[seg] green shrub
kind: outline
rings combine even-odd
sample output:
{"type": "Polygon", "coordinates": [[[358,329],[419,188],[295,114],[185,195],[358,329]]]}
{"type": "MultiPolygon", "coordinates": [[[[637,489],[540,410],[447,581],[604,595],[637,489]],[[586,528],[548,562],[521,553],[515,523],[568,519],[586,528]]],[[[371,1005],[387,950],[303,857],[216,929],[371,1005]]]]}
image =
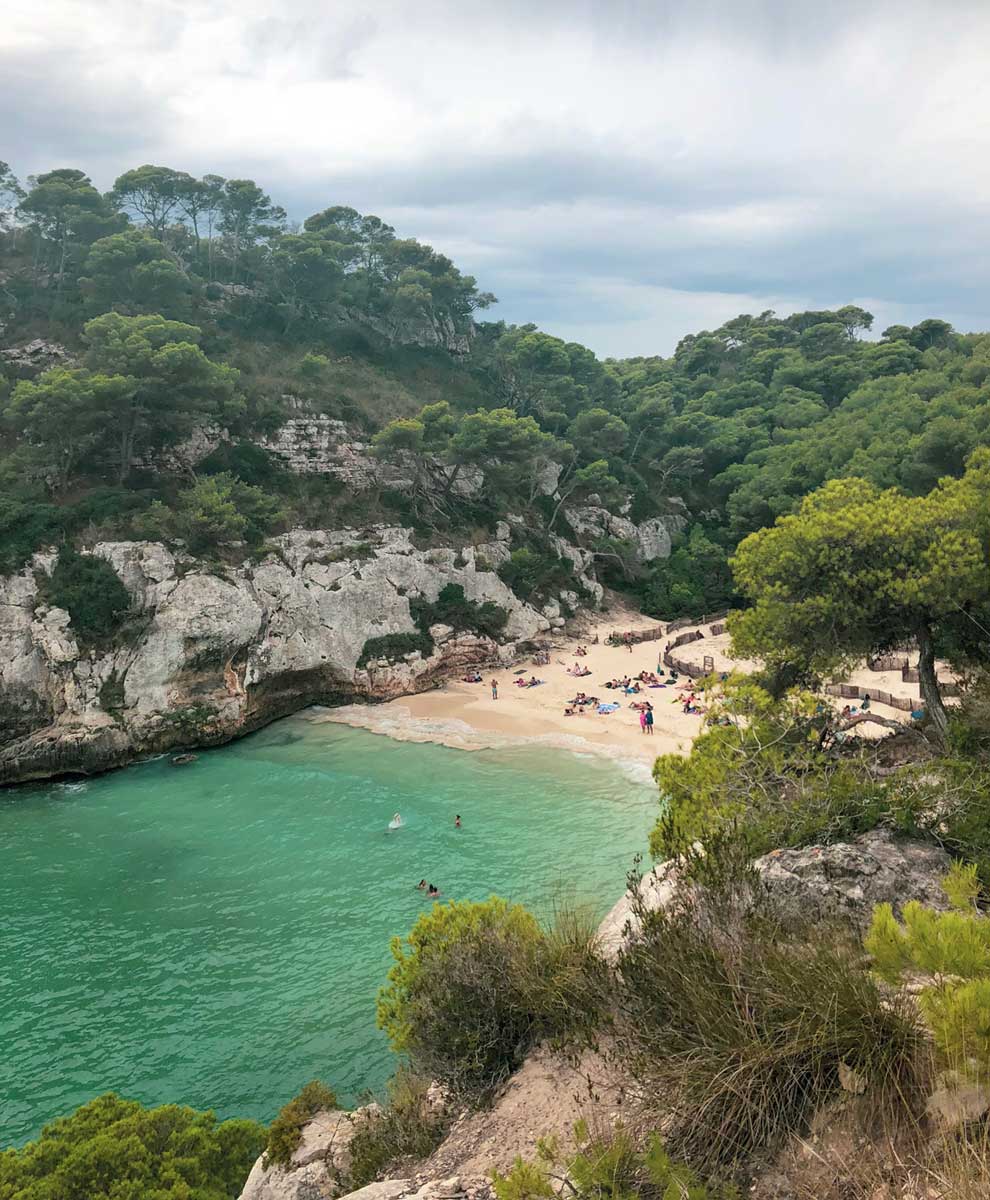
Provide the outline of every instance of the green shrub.
{"type": "Polygon", "coordinates": [[[160,538],[183,538],[193,553],[206,553],[226,544],[243,541],[256,546],[284,517],[279,501],[257,487],[247,484],[226,470],[218,474],[205,476],[180,493],[174,509],[156,502],[135,523],[137,531],[145,536],[160,538]]]}
{"type": "Polygon", "coordinates": [[[269,1128],[267,1142],[265,1146],[265,1164],[288,1165],[301,1139],[303,1128],[317,1112],[338,1109],[338,1102],[335,1092],[319,1081],[314,1080],[306,1084],[298,1095],[282,1108],[269,1128]]]}
{"type": "Polygon", "coordinates": [[[330,367],[330,361],[327,356],[310,352],[304,355],[296,367],[296,373],[299,378],[311,383],[320,382],[325,378],[330,367]]]}
{"type": "Polygon", "coordinates": [[[63,511],[56,506],[45,503],[27,502],[0,494],[0,573],[19,571],[35,552],[47,544],[60,540],[63,528],[63,511]]]}
{"type": "Polygon", "coordinates": [[[387,1033],[394,1049],[406,1055],[417,1074],[440,1080],[461,1095],[478,1096],[490,1090],[519,1066],[529,1049],[543,1038],[589,1035],[603,1018],[604,968],[595,952],[593,931],[583,921],[561,922],[549,936],[526,909],[493,896],[488,902],[438,904],[420,918],[406,939],[392,940],[393,965],[378,998],[378,1025],[387,1033]]]}
{"type": "Polygon", "coordinates": [[[218,1123],[213,1113],[172,1105],[150,1109],[107,1093],[78,1108],[74,1114],[46,1125],[38,1139],[19,1150],[0,1151],[0,1200],[231,1200],[239,1195],[248,1174],[265,1141],[265,1129],[253,1121],[235,1120],[218,1123]]]}
{"type": "Polygon", "coordinates": [[[538,550],[524,545],[512,551],[509,559],[500,565],[497,572],[502,581],[521,599],[528,600],[565,589],[580,590],[575,578],[572,564],[549,550],[538,550]]]}
{"type": "Polygon", "coordinates": [[[347,1170],[346,1191],[353,1191],[385,1176],[387,1169],[401,1160],[420,1160],[428,1156],[440,1142],[446,1129],[445,1119],[429,1104],[427,1095],[429,1084],[401,1067],[389,1083],[386,1103],[377,1111],[371,1111],[358,1118],[348,1148],[349,1165],[347,1170]]]}
{"type": "Polygon", "coordinates": [[[518,1157],[510,1171],[504,1175],[494,1171],[492,1177],[497,1200],[555,1200],[565,1187],[574,1200],[633,1200],[641,1196],[669,1200],[738,1200],[739,1192],[731,1186],[706,1185],[689,1166],[674,1161],[666,1151],[660,1138],[654,1134],[648,1140],[645,1150],[640,1150],[622,1127],[615,1128],[608,1137],[590,1137],[585,1122],[579,1122],[575,1129],[576,1152],[566,1157],[561,1154],[556,1140],[543,1140],[538,1145],[538,1162],[530,1163],[518,1157]]]}
{"type": "Polygon", "coordinates": [[[227,472],[235,476],[245,484],[262,487],[270,486],[279,480],[283,473],[280,465],[272,454],[252,442],[240,441],[233,443],[224,442],[198,463],[198,470],[205,474],[215,475],[227,472]]]}
{"type": "Polygon", "coordinates": [[[887,981],[897,983],[905,972],[922,973],[932,982],[919,993],[918,1001],[943,1060],[952,1069],[985,1080],[990,1072],[990,921],[975,908],[980,886],[975,865],[955,864],[943,884],[954,910],[942,914],[913,901],[904,905],[901,923],[896,920],[889,904],[877,905],[865,943],[877,970],[887,981]]]}
{"type": "Polygon", "coordinates": [[[410,603],[410,611],[413,618],[425,634],[433,624],[446,624],[456,631],[468,631],[497,640],[508,620],[508,611],[490,601],[481,603],[467,599],[462,584],[449,583],[440,591],[437,601],[432,603],[422,600],[415,600],[410,603]]]}
{"type": "MultiPolygon", "coordinates": [[[[651,836],[651,853],[660,858],[673,857],[697,840],[703,840],[743,818],[755,853],[799,842],[808,835],[815,841],[832,825],[835,832],[847,832],[857,819],[842,802],[848,793],[868,814],[874,793],[882,788],[869,789],[852,762],[822,748],[830,713],[813,696],[796,692],[778,701],[752,682],[731,678],[723,684],[724,700],[711,707],[712,722],[695,742],[686,760],[682,755],[663,755],[656,760],[653,773],[663,798],[662,818],[651,836]]],[[[869,828],[872,816],[866,815],[861,822],[869,828]]]]}
{"type": "Polygon", "coordinates": [[[357,664],[358,668],[365,668],[369,662],[382,658],[392,662],[400,660],[409,654],[418,651],[425,657],[432,653],[433,643],[428,634],[418,633],[396,633],[366,639],[357,664]]]}
{"type": "Polygon", "coordinates": [[[700,1171],[733,1170],[780,1145],[786,1136],[802,1131],[818,1107],[839,1089],[840,1064],[862,1078],[875,1112],[899,1112],[919,1099],[923,1039],[908,1006],[891,1000],[874,980],[854,942],[839,929],[783,931],[771,921],[758,892],[695,897],[694,903],[642,914],[642,932],[620,957],[616,1043],[622,1058],[638,1082],[649,1117],[664,1120],[668,1146],[700,1171]]]}
{"type": "Polygon", "coordinates": [[[68,611],[75,631],[80,640],[85,643],[108,638],[118,630],[123,618],[130,606],[130,596],[113,567],[107,560],[91,555],[81,555],[68,548],[63,548],[50,577],[43,587],[45,598],[52,604],[68,611]]]}

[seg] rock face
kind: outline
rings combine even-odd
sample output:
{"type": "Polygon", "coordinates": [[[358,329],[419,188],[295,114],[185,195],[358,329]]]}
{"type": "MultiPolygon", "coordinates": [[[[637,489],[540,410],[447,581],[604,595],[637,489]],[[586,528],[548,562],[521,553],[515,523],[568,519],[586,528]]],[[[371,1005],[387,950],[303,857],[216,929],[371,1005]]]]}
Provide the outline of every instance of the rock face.
{"type": "MultiPolygon", "coordinates": [[[[266,1167],[263,1155],[256,1161],[241,1193],[240,1200],[331,1200],[341,1194],[340,1175],[348,1167],[348,1148],[356,1127],[355,1120],[378,1106],[368,1106],[351,1113],[337,1110],[319,1112],[304,1126],[299,1144],[287,1166],[273,1164],[266,1167]]],[[[381,1194],[380,1200],[388,1200],[401,1193],[394,1190],[381,1194]]]]}
{"type": "Polygon", "coordinates": [[[36,339],[24,345],[0,351],[0,358],[7,369],[17,376],[23,378],[31,378],[52,367],[70,364],[72,357],[70,353],[63,345],[41,339],[36,339]]]}
{"type": "MultiPolygon", "coordinates": [[[[951,863],[948,855],[936,846],[918,841],[897,839],[888,830],[876,829],[848,843],[772,851],[753,863],[784,921],[807,920],[817,922],[843,918],[859,928],[867,927],[875,904],[890,902],[898,912],[906,901],[915,900],[935,909],[946,910],[947,902],[940,883],[951,863]]],[[[640,928],[632,893],[627,891],[602,921],[598,932],[603,954],[614,961],[640,928]]],[[[644,875],[640,885],[642,909],[647,912],[667,907],[679,893],[681,884],[675,863],[663,863],[644,875]]]]}
{"type": "Polygon", "coordinates": [[[671,553],[673,536],[682,531],[686,524],[685,518],[679,515],[651,518],[638,525],[627,517],[611,513],[608,509],[595,505],[565,507],[565,515],[573,530],[580,536],[593,539],[609,537],[631,544],[639,562],[644,564],[655,560],[668,558],[671,553]]]}
{"type": "Polygon", "coordinates": [[[868,924],[874,906],[884,901],[898,908],[913,899],[937,910],[948,907],[940,882],[950,866],[950,858],[942,849],[926,843],[896,839],[886,830],[875,830],[849,843],[776,851],[757,860],[755,864],[784,918],[807,918],[815,921],[843,917],[862,927],[868,924]]]}
{"type": "Polygon", "coordinates": [[[292,532],[275,539],[267,557],[212,575],[197,561],[153,542],[100,543],[91,551],[112,563],[132,598],[132,615],[113,647],[91,650],[79,645],[67,612],[41,604],[37,579],[51,569],[53,556],[38,554],[20,574],[0,578],[0,783],[107,769],[145,753],[185,744],[218,744],[310,703],[384,699],[430,687],[448,669],[511,657],[515,644],[549,630],[550,619],[518,599],[493,571],[507,553],[508,525],[503,525],[494,543],[461,549],[416,549],[407,530],[396,527],[292,532]],[[501,644],[470,634],[439,631],[438,644],[428,658],[415,651],[399,662],[376,661],[357,667],[368,638],[416,631],[409,600],[434,601],[447,583],[461,584],[469,601],[492,601],[510,613],[501,644]]]}

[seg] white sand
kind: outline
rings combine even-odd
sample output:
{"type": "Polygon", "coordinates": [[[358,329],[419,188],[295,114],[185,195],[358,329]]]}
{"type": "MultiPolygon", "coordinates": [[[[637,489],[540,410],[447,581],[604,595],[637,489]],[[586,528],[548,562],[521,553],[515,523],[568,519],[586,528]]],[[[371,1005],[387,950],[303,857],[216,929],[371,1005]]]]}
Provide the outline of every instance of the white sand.
{"type": "Polygon", "coordinates": [[[528,659],[509,670],[486,671],[481,685],[450,681],[443,688],[375,706],[348,706],[323,712],[320,718],[355,725],[404,740],[432,741],[469,750],[529,742],[604,754],[617,759],[652,764],[657,755],[670,752],[687,753],[693,740],[702,729],[703,716],[681,712],[684,693],[671,687],[643,690],[638,697],[604,688],[605,681],[656,669],[665,639],[633,645],[632,654],[624,647],[605,646],[604,640],[613,629],[634,630],[656,627],[656,620],[623,614],[603,620],[579,639],[555,635],[551,640],[561,648],[551,651],[551,665],[536,666],[528,659]],[[604,703],[620,702],[621,709],[601,716],[592,708],[577,709],[585,715],[565,717],[562,710],[580,690],[604,703]],[[647,699],[654,705],[655,722],[653,736],[642,733],[638,711],[629,708],[630,702],[647,699]],[[537,688],[518,688],[512,681],[533,675],[547,682],[537,688]],[[575,662],[590,669],[591,675],[577,679],[566,672],[575,662]],[[588,647],[587,657],[575,657],[573,652],[578,643],[588,647]],[[491,699],[490,679],[498,680],[498,700],[491,699]],[[590,644],[597,630],[600,645],[590,644]],[[525,667],[524,676],[512,673],[525,667]]]}
{"type": "MultiPolygon", "coordinates": [[[[603,644],[611,630],[639,630],[658,626],[654,619],[622,612],[601,620],[580,638],[546,635],[545,640],[556,645],[549,665],[536,666],[528,659],[509,670],[485,671],[480,685],[450,680],[442,688],[378,705],[354,705],[313,713],[313,719],[345,723],[407,741],[428,741],[470,750],[530,743],[601,754],[648,769],[660,753],[688,753],[694,738],[705,728],[703,715],[682,713],[684,691],[670,687],[643,690],[637,697],[603,687],[606,681],[656,670],[663,646],[677,634],[627,647],[603,644]],[[604,703],[620,702],[620,710],[600,716],[593,707],[576,710],[583,715],[565,716],[563,709],[580,690],[604,703]],[[632,702],[648,698],[654,706],[654,735],[643,734],[632,702]],[[516,688],[513,680],[534,675],[546,682],[535,688],[516,688]],[[566,671],[576,663],[589,669],[592,674],[577,679],[566,671]],[[574,650],[579,643],[589,649],[586,657],[575,657],[574,650]],[[498,699],[491,699],[490,679],[498,681],[498,699]],[[597,631],[599,645],[590,644],[597,631]]],[[[706,654],[712,656],[715,672],[755,670],[756,663],[730,658],[728,633],[679,646],[671,652],[677,660],[702,666],[706,654]]],[[[919,696],[919,684],[902,682],[899,672],[873,672],[864,665],[851,674],[848,681],[871,691],[913,698],[919,696]]],[[[909,723],[909,713],[874,702],[872,708],[878,715],[909,723]]],[[[888,731],[878,725],[857,725],[856,736],[880,737],[888,731]]],[[[939,664],[939,678],[953,678],[944,664],[939,664]]],[[[837,710],[848,701],[833,697],[837,710]]],[[[708,626],[698,626],[707,636],[708,626]]]]}

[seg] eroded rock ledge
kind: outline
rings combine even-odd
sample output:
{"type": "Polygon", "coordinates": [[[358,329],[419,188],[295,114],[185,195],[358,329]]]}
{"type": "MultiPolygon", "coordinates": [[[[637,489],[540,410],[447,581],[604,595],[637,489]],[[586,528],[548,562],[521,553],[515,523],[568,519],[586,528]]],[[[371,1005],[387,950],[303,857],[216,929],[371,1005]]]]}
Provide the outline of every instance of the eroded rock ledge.
{"type": "MultiPolygon", "coordinates": [[[[17,575],[0,578],[0,783],[7,784],[65,774],[98,772],[174,746],[220,744],[309,704],[388,699],[431,687],[440,675],[459,666],[510,660],[517,644],[563,623],[555,605],[540,611],[518,599],[495,572],[509,554],[510,526],[501,522],[493,542],[461,549],[417,549],[407,529],[387,526],[329,531],[294,531],[275,539],[264,558],[213,574],[205,564],[154,542],[112,542],[97,544],[91,552],[112,562],[132,598],[132,617],[113,646],[88,650],[78,644],[67,612],[42,604],[38,580],[52,568],[54,555],[39,554],[17,575]],[[501,643],[437,626],[435,651],[428,657],[413,653],[400,663],[373,662],[357,667],[367,638],[415,632],[409,601],[421,597],[432,602],[447,583],[461,584],[469,601],[493,601],[510,613],[501,643]]],[[[566,547],[584,587],[597,598],[602,590],[590,573],[591,554],[576,547],[566,547]]]]}

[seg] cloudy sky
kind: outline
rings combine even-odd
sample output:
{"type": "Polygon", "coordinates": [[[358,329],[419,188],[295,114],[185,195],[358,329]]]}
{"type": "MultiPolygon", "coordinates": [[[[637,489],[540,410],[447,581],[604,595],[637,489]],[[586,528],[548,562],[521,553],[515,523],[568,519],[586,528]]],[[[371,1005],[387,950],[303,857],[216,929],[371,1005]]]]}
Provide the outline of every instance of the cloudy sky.
{"type": "Polygon", "coordinates": [[[501,299],[493,313],[509,321],[528,321],[608,355],[670,352],[679,337],[742,312],[862,304],[877,314],[877,327],[939,314],[961,329],[990,329],[990,4],[985,0],[651,0],[362,0],[6,0],[0,31],[0,154],[21,176],[59,166],[81,166],[105,189],[122,170],[145,162],[259,180],[296,220],[332,203],[350,204],[442,249],[501,299]]]}

